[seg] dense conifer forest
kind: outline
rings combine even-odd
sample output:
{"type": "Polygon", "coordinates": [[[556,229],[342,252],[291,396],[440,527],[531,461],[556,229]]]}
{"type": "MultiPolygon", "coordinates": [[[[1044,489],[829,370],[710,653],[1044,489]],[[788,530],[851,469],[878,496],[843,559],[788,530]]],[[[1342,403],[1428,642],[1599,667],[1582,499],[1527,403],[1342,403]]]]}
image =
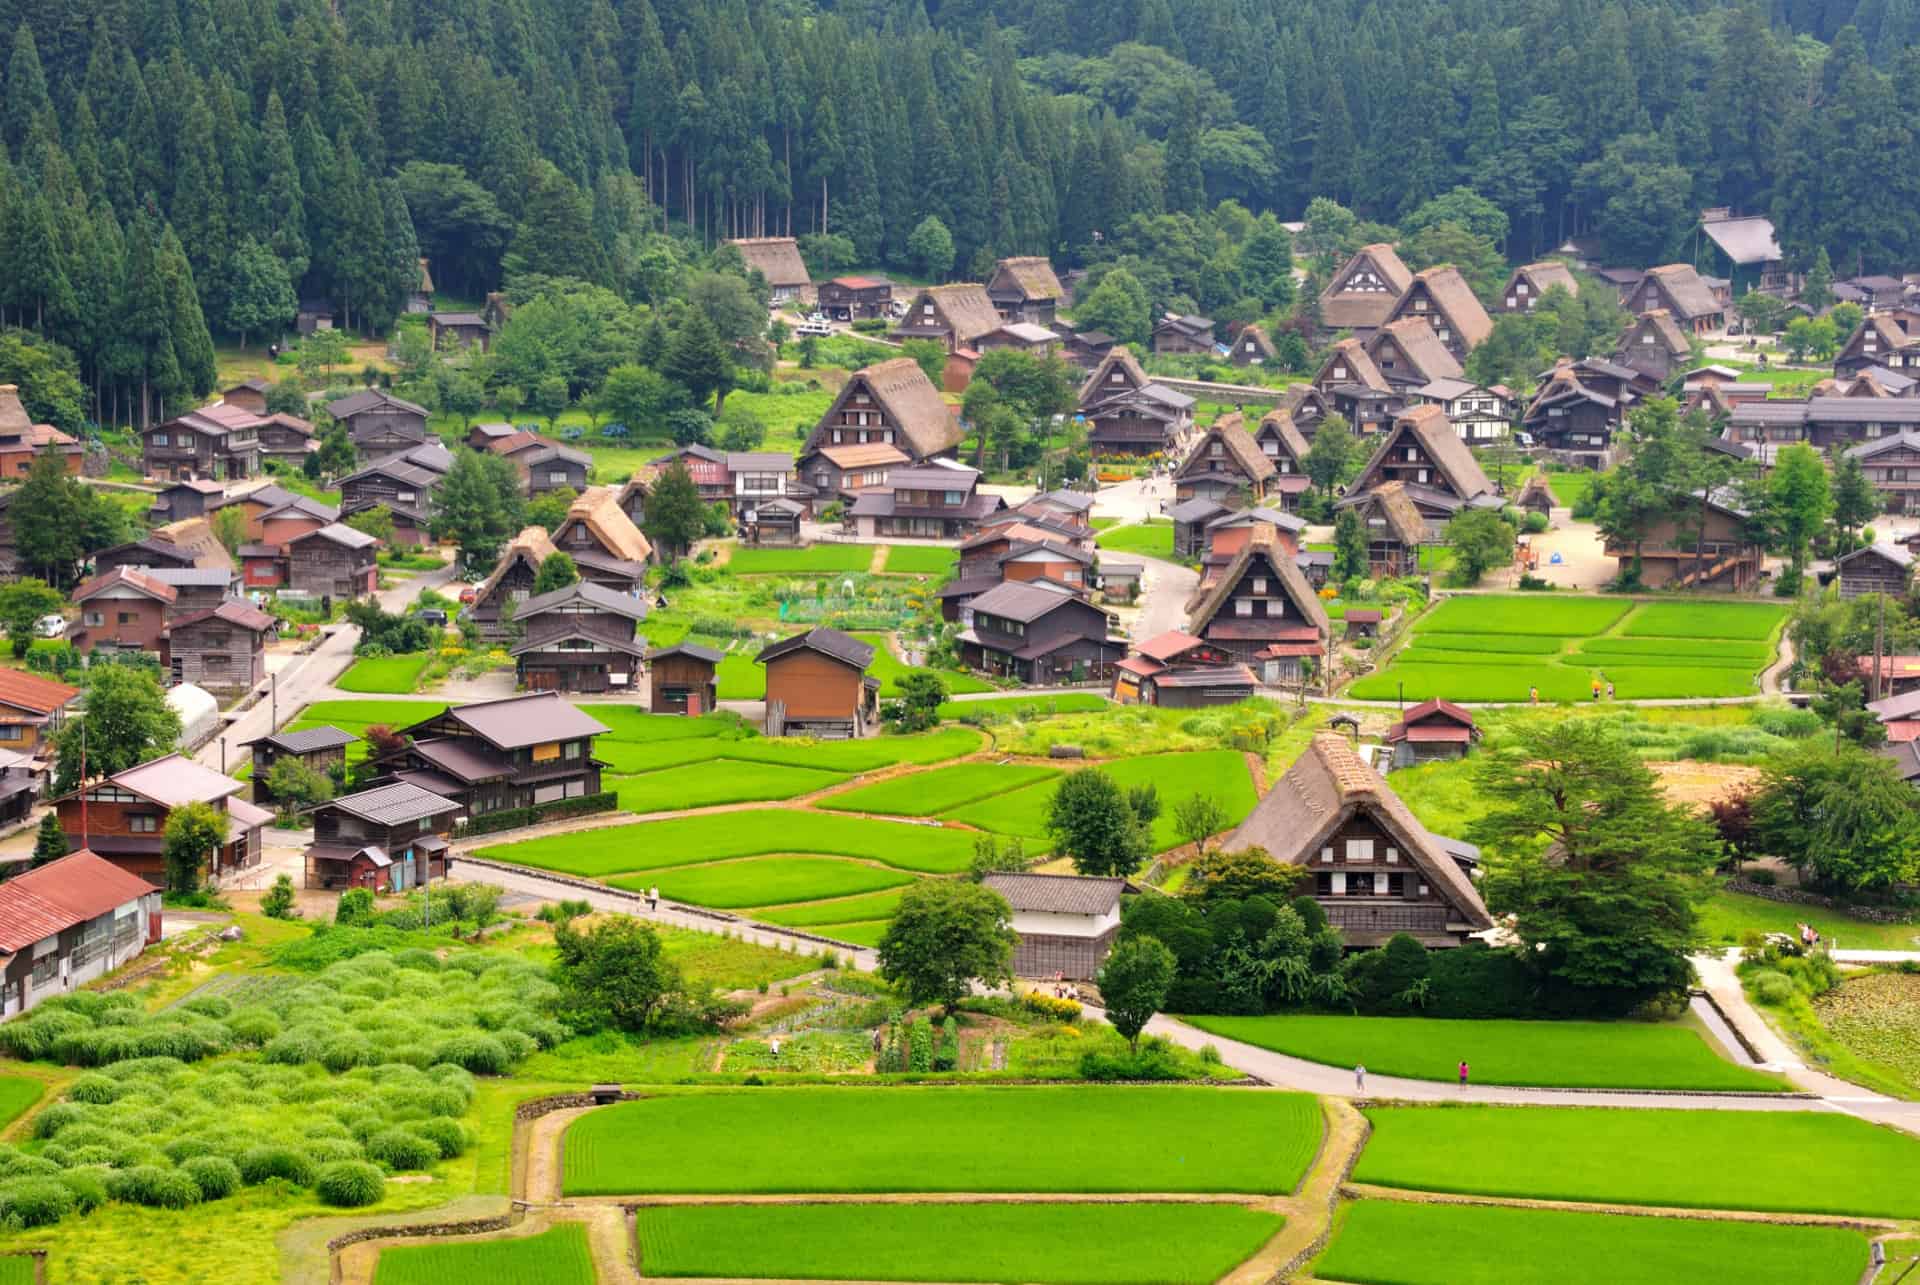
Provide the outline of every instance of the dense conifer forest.
{"type": "Polygon", "coordinates": [[[954,276],[978,278],[996,255],[1045,252],[1064,265],[1130,258],[1147,269],[1156,303],[1176,292],[1203,306],[1249,293],[1216,258],[1221,206],[1293,219],[1320,196],[1388,226],[1463,186],[1505,215],[1476,230],[1521,261],[1580,233],[1626,263],[1649,264],[1688,254],[1701,206],[1771,213],[1797,266],[1824,247],[1841,273],[1912,266],[1911,104],[1920,100],[1920,0],[1628,3],[1593,0],[1295,0],[978,0],[825,4],[608,0],[0,0],[5,96],[0,115],[0,318],[71,348],[105,418],[201,395],[213,384],[213,334],[244,339],[283,326],[295,298],[326,297],[353,329],[383,329],[427,257],[442,294],[475,301],[513,277],[579,277],[646,304],[679,294],[683,265],[726,236],[799,235],[817,268],[921,266],[910,236],[931,215],[952,232],[954,276]]]}

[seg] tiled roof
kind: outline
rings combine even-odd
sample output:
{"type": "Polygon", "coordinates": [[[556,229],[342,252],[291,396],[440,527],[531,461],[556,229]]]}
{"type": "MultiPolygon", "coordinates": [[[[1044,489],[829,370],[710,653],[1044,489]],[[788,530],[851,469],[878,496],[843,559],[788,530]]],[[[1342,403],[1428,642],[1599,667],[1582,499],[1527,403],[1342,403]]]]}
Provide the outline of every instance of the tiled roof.
{"type": "Polygon", "coordinates": [[[170,633],[207,620],[216,618],[239,628],[255,633],[267,632],[277,628],[278,622],[275,617],[246,602],[229,598],[217,606],[178,617],[169,622],[167,628],[170,633]]]}
{"type": "Polygon", "coordinates": [[[799,650],[812,650],[860,670],[865,670],[874,657],[873,646],[838,630],[822,626],[775,642],[764,648],[755,659],[762,664],[799,650]]]}
{"type": "Polygon", "coordinates": [[[280,732],[244,743],[245,747],[266,742],[284,753],[303,754],[325,749],[340,747],[360,741],[360,737],[331,726],[321,726],[298,731],[280,732]]]}
{"type": "Polygon", "coordinates": [[[72,600],[76,602],[86,601],[106,590],[124,585],[164,603],[174,602],[178,596],[174,587],[160,581],[144,571],[127,566],[120,566],[96,576],[73,590],[72,600]]]}
{"type": "Polygon", "coordinates": [[[609,729],[553,692],[541,692],[450,708],[445,715],[502,749],[510,750],[553,741],[590,737],[607,733],[609,729]]]}
{"type": "Polygon", "coordinates": [[[1012,909],[1018,911],[1102,916],[1114,911],[1127,884],[1125,879],[1024,873],[997,873],[987,875],[981,882],[1006,899],[1012,909]]]}

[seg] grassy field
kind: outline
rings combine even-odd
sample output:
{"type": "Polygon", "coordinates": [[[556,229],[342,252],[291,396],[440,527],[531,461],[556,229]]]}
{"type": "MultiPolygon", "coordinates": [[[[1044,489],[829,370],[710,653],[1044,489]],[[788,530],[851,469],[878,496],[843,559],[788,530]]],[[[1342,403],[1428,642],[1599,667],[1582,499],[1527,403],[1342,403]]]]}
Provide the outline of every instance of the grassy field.
{"type": "Polygon", "coordinates": [[[705,863],[732,857],[778,854],[836,855],[877,860],[902,869],[926,873],[956,873],[965,869],[972,854],[974,835],[962,830],[919,826],[801,810],[764,809],[637,823],[486,847],[476,854],[484,857],[589,877],[705,863]]]}
{"type": "Polygon", "coordinates": [[[723,909],[815,901],[824,898],[844,897],[898,887],[913,881],[913,876],[895,870],[835,857],[766,857],[671,869],[651,875],[612,879],[611,884],[638,892],[657,884],[666,898],[690,904],[723,909]]]}
{"type": "Polygon", "coordinates": [[[720,990],[741,989],[784,980],[812,970],[816,962],[803,956],[780,951],[712,933],[658,926],[654,929],[661,939],[663,954],[689,978],[710,982],[720,990]]]}
{"type": "Polygon", "coordinates": [[[336,684],[341,690],[374,693],[403,693],[417,690],[420,675],[433,658],[425,652],[359,660],[344,673],[336,684]]]}
{"type": "Polygon", "coordinates": [[[1317,1150],[1322,1130],[1319,1107],[1309,1095],[1189,1088],[834,1088],[701,1093],[659,1097],[589,1113],[569,1126],[563,1141],[566,1194],[957,1191],[1084,1192],[1173,1191],[1276,1193],[1293,1190],[1317,1150]],[[753,1164],[743,1164],[731,1140],[753,1139],[753,1164]],[[1042,1138],[1071,1139],[1072,1145],[1035,1145],[1042,1138]]]}
{"type": "Polygon", "coordinates": [[[889,574],[929,575],[945,577],[953,570],[958,558],[957,549],[938,546],[890,545],[882,570],[889,574]]]}
{"type": "Polygon", "coordinates": [[[654,740],[603,737],[596,741],[594,752],[618,774],[630,775],[722,758],[748,763],[781,765],[846,774],[870,771],[900,764],[929,764],[971,753],[982,746],[981,734],[968,728],[950,728],[924,734],[862,738],[858,740],[817,742],[803,738],[769,738],[736,735],[654,740]]]}
{"type": "Polygon", "coordinates": [[[1312,1268],[1316,1277],[1365,1285],[1503,1285],[1516,1281],[1552,1281],[1559,1285],[1662,1285],[1684,1281],[1737,1281],[1744,1285],[1845,1285],[1858,1279],[1868,1257],[1867,1237],[1844,1228],[1779,1226],[1747,1222],[1624,1216],[1567,1211],[1364,1200],[1347,1207],[1337,1221],[1334,1240],[1312,1268]]]}
{"type": "Polygon", "coordinates": [[[1725,1209],[1912,1217],[1920,1213],[1920,1188],[1910,1178],[1920,1160],[1920,1139],[1847,1116],[1818,1113],[1462,1106],[1449,1108],[1392,1107],[1367,1110],[1374,1129],[1354,1173],[1355,1181],[1414,1189],[1518,1197],[1725,1209]]]}
{"type": "MultiPolygon", "coordinates": [[[[1223,804],[1232,824],[1238,824],[1258,802],[1243,754],[1232,750],[1203,750],[1177,754],[1155,755],[1105,761],[1096,765],[1126,788],[1150,784],[1157,788],[1162,810],[1153,826],[1155,852],[1163,851],[1182,842],[1173,821],[1174,804],[1193,793],[1211,794],[1223,804]]],[[[1046,816],[1057,783],[1049,779],[944,812],[945,817],[994,832],[1038,840],[1047,839],[1046,816]]]]}
{"type": "MultiPolygon", "coordinates": [[[[900,691],[900,680],[913,669],[894,653],[884,634],[863,632],[853,635],[875,647],[874,655],[867,672],[881,681],[881,696],[897,696],[900,691]]],[[[968,671],[937,670],[950,694],[985,693],[996,690],[993,684],[968,671]]]]}
{"type": "Polygon", "coordinates": [[[1920,975],[1887,971],[1852,978],[1812,1000],[1812,1007],[1828,1036],[1850,1055],[1882,1068],[1881,1074],[1897,1081],[1904,1097],[1920,1097],[1920,975]]]}
{"type": "Polygon", "coordinates": [[[1599,474],[1588,471],[1576,472],[1559,472],[1547,474],[1548,483],[1559,505],[1570,508],[1577,506],[1593,488],[1593,484],[1599,474]]]}
{"type": "Polygon", "coordinates": [[[374,1276],[374,1285],[441,1285],[454,1281],[483,1281],[491,1285],[593,1285],[596,1279],[584,1224],[562,1224],[540,1235],[477,1241],[394,1246],[381,1250],[374,1276]]]}
{"type": "Polygon", "coordinates": [[[1058,777],[1057,769],[1036,765],[970,762],[899,776],[829,797],[819,805],[833,810],[907,816],[930,816],[1030,784],[1058,777]]]}
{"type": "Polygon", "coordinates": [[[45,1090],[45,1085],[37,1079],[19,1076],[0,1076],[0,1128],[9,1124],[37,1103],[45,1090]]]}
{"type": "Polygon", "coordinates": [[[1012,718],[1031,719],[1061,714],[1102,710],[1111,704],[1104,696],[1090,692],[1064,692],[1059,694],[1011,696],[993,699],[944,702],[938,709],[939,718],[945,720],[1012,718]]]}
{"type": "Polygon", "coordinates": [[[1056,1205],[983,1204],[971,1206],[876,1204],[645,1207],[637,1215],[641,1265],[646,1275],[750,1278],[867,1279],[967,1282],[1042,1281],[1055,1285],[1103,1285],[1114,1281],[1200,1284],[1218,1279],[1281,1229],[1283,1218],[1236,1205],[1133,1204],[1056,1205]]]}
{"type": "Polygon", "coordinates": [[[1810,906],[1786,904],[1720,889],[1706,902],[1701,913],[1701,929],[1707,941],[1724,944],[1739,944],[1748,933],[1794,932],[1797,923],[1811,924],[1824,938],[1848,949],[1920,950],[1920,924],[1880,924],[1852,918],[1841,913],[1810,906]]]}
{"type": "Polygon", "coordinates": [[[0,1285],[37,1285],[38,1278],[34,1261],[31,1257],[19,1255],[0,1256],[0,1285]]]}
{"type": "Polygon", "coordinates": [[[1770,638],[1785,614],[1782,607],[1758,603],[1676,602],[1634,603],[1626,599],[1505,596],[1457,596],[1442,603],[1415,625],[1411,641],[1383,671],[1359,679],[1348,691],[1356,699],[1423,699],[1435,696],[1468,701],[1527,701],[1535,690],[1542,702],[1592,701],[1595,684],[1613,683],[1616,699],[1715,698],[1746,696],[1757,690],[1756,677],[1775,654],[1770,638]]]}
{"type": "Polygon", "coordinates": [[[753,801],[785,799],[823,789],[848,779],[842,774],[794,766],[733,760],[723,756],[639,775],[606,777],[603,788],[616,789],[621,809],[643,814],[753,801]]]}
{"type": "Polygon", "coordinates": [[[1363,1064],[1375,1074],[1439,1081],[1454,1080],[1458,1063],[1466,1059],[1476,1083],[1565,1087],[1786,1091],[1782,1077],[1737,1066],[1719,1056],[1700,1034],[1688,1026],[1616,1022],[1484,1021],[1381,1017],[1311,1016],[1230,1017],[1198,1016],[1185,1019],[1201,1029],[1255,1046],[1336,1066],[1363,1064]]]}
{"type": "Polygon", "coordinates": [[[1095,537],[1098,548],[1120,554],[1134,554],[1171,560],[1173,556],[1173,531],[1170,519],[1152,519],[1146,522],[1108,528],[1095,537]]]}
{"type": "Polygon", "coordinates": [[[735,547],[726,564],[728,570],[737,575],[855,572],[866,572],[872,565],[877,546],[864,544],[819,543],[803,548],[735,547]]]}

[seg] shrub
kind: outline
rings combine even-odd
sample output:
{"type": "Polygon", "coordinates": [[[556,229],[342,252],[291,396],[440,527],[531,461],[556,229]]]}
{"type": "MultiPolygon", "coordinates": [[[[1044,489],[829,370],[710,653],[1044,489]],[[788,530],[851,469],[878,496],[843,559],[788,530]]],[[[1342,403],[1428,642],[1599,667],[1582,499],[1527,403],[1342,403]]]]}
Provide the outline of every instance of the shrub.
{"type": "Polygon", "coordinates": [[[1137,1053],[1106,1053],[1090,1051],[1082,1055],[1080,1069],[1081,1078],[1093,1081],[1157,1081],[1183,1079],[1171,1052],[1163,1042],[1145,1041],[1137,1053]]]}
{"type": "Polygon", "coordinates": [[[1777,885],[1777,875],[1775,871],[1765,868],[1760,868],[1747,873],[1745,877],[1749,882],[1761,886],[1771,887],[1777,885]]]}
{"type": "Polygon", "coordinates": [[[267,1044],[262,1053],[264,1060],[269,1063],[285,1065],[299,1065],[320,1060],[323,1046],[322,1034],[311,1030],[292,1030],[284,1033],[267,1044]]]}
{"type": "Polygon", "coordinates": [[[79,1077],[68,1087],[67,1096],[71,1101],[98,1104],[108,1104],[120,1097],[123,1091],[122,1083],[102,1074],[90,1073],[79,1077]]]}
{"type": "Polygon", "coordinates": [[[328,1137],[309,1140],[305,1147],[308,1157],[320,1166],[341,1161],[362,1159],[364,1154],[361,1147],[350,1139],[328,1137]]]}
{"type": "Polygon", "coordinates": [[[35,1117],[33,1132],[35,1137],[45,1139],[52,1138],[68,1126],[83,1121],[87,1115],[86,1109],[77,1103],[57,1102],[44,1109],[35,1117]]]}
{"type": "Polygon", "coordinates": [[[328,1039],[322,1047],[319,1060],[329,1070],[337,1073],[374,1060],[373,1048],[366,1037],[357,1032],[346,1032],[328,1039]]]}
{"type": "Polygon", "coordinates": [[[23,1155],[13,1156],[8,1160],[0,1176],[7,1180],[35,1177],[48,1177],[56,1175],[61,1170],[61,1166],[53,1160],[43,1155],[23,1155]]]}
{"type": "Polygon", "coordinates": [[[1078,1001],[1045,994],[1038,991],[1029,991],[1020,996],[1022,1005],[1030,1011],[1044,1017],[1059,1021],[1072,1021],[1080,1016],[1082,1009],[1078,1001]]]}
{"type": "Polygon", "coordinates": [[[346,1208],[364,1207],[378,1202],[384,1194],[385,1178],[377,1167],[364,1161],[344,1160],[327,1164],[321,1170],[314,1184],[316,1194],[325,1204],[346,1208]]]}
{"type": "Polygon", "coordinates": [[[158,1208],[183,1208],[199,1202],[203,1196],[195,1182],[183,1171],[156,1165],[139,1165],[113,1173],[107,1180],[108,1190],[114,1199],[129,1203],[158,1208]]]}
{"type": "Polygon", "coordinates": [[[431,1117],[409,1123],[406,1127],[410,1132],[434,1145],[442,1159],[451,1159],[463,1154],[469,1144],[465,1128],[456,1120],[443,1117],[431,1117]]]}
{"type": "Polygon", "coordinates": [[[366,1152],[369,1157],[393,1170],[425,1169],[441,1157],[437,1143],[400,1128],[391,1128],[376,1134],[367,1141],[366,1152]]]}
{"type": "Polygon", "coordinates": [[[0,1183],[0,1220],[10,1224],[16,1222],[23,1227],[36,1227],[58,1222],[75,1209],[77,1201],[75,1192],[55,1177],[29,1177],[0,1183]]]}
{"type": "Polygon", "coordinates": [[[90,1168],[76,1168],[67,1169],[55,1179],[66,1187],[73,1195],[76,1207],[82,1213],[90,1212],[109,1199],[106,1180],[102,1173],[90,1168]]]}
{"type": "Polygon", "coordinates": [[[435,1050],[435,1061],[449,1063],[478,1074],[497,1075],[504,1074],[511,1070],[514,1060],[500,1040],[494,1036],[470,1033],[456,1036],[441,1043],[435,1050]]]}
{"type": "Polygon", "coordinates": [[[180,1170],[193,1180],[206,1200],[218,1200],[230,1195],[241,1186],[241,1176],[238,1168],[230,1159],[215,1155],[200,1155],[189,1158],[180,1165],[180,1170]]]}
{"type": "Polygon", "coordinates": [[[261,1144],[247,1149],[240,1157],[238,1166],[242,1179],[249,1185],[257,1185],[276,1178],[283,1179],[300,1186],[310,1186],[314,1179],[315,1165],[306,1155],[290,1146],[275,1144],[261,1144]]]}
{"type": "Polygon", "coordinates": [[[1763,1004],[1777,1005],[1789,1002],[1798,990],[1791,979],[1782,973],[1772,970],[1758,970],[1750,978],[1755,998],[1763,1004]]]}
{"type": "Polygon", "coordinates": [[[423,971],[436,972],[442,968],[442,960],[432,951],[421,948],[411,948],[396,953],[393,958],[396,965],[401,968],[423,971]]]}

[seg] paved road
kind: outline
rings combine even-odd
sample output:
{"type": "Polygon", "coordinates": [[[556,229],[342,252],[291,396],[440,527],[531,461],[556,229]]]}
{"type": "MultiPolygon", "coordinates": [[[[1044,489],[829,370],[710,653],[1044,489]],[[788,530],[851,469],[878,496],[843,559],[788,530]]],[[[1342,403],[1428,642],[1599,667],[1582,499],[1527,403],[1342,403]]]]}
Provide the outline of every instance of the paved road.
{"type": "Polygon", "coordinates": [[[1145,641],[1165,632],[1185,629],[1188,622],[1187,604],[1200,580],[1196,571],[1169,561],[1141,555],[1126,555],[1126,560],[1140,562],[1144,567],[1142,594],[1131,627],[1131,636],[1136,642],[1145,641]]]}
{"type": "MultiPolygon", "coordinates": [[[[269,734],[307,703],[332,696],[332,684],[351,664],[361,631],[353,625],[336,626],[319,647],[277,672],[273,679],[276,694],[260,701],[199,751],[195,758],[203,765],[220,771],[224,762],[228,771],[236,769],[249,755],[242,744],[269,734]]],[[[454,577],[453,563],[442,569],[409,578],[375,595],[384,610],[399,613],[413,602],[424,589],[441,587],[454,577]]]]}

